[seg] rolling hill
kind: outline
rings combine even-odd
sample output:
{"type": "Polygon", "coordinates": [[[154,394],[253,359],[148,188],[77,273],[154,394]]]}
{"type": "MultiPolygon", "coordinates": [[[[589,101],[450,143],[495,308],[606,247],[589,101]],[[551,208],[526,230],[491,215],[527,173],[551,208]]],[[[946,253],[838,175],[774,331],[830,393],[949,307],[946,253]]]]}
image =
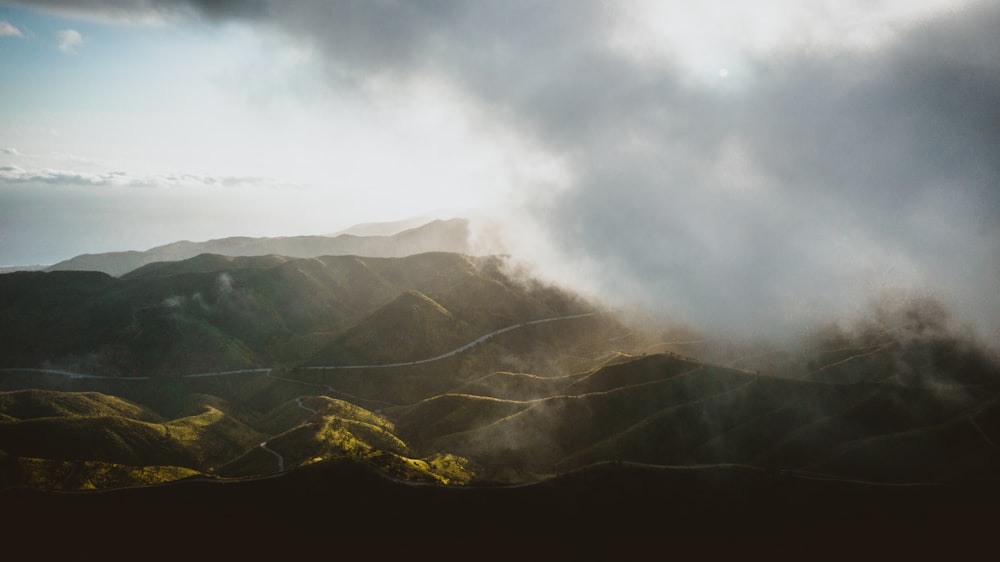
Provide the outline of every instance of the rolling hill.
{"type": "Polygon", "coordinates": [[[181,261],[203,254],[218,254],[228,256],[258,256],[277,255],[303,258],[330,255],[361,255],[371,257],[399,257],[433,251],[466,253],[470,251],[468,243],[468,222],[464,219],[439,219],[390,235],[359,236],[351,234],[341,234],[334,236],[301,236],[266,238],[232,237],[201,242],[180,241],[143,251],[130,251],[80,255],[48,267],[46,271],[101,271],[113,276],[120,276],[151,263],[181,261]]]}
{"type": "Polygon", "coordinates": [[[259,528],[261,509],[285,532],[319,533],[320,525],[296,505],[321,501],[345,536],[364,531],[408,541],[433,531],[487,541],[508,537],[542,540],[608,531],[637,540],[662,537],[716,539],[716,529],[745,543],[766,540],[778,529],[818,541],[829,526],[850,539],[897,539],[929,524],[961,535],[955,521],[974,526],[999,514],[990,500],[1000,489],[1000,362],[994,352],[944,323],[930,307],[884,315],[857,330],[819,329],[798,351],[724,350],[711,360],[675,353],[663,344],[568,290],[512,273],[503,257],[434,252],[394,258],[349,255],[312,257],[199,255],[186,260],[148,265],[118,278],[99,272],[16,272],[0,276],[0,494],[5,510],[72,514],[144,509],[149,521],[195,518],[205,525],[218,524],[217,511],[236,527],[259,528]],[[755,368],[735,368],[754,355],[762,358],[755,368]],[[202,514],[189,508],[194,501],[213,506],[202,514]]]}
{"type": "Polygon", "coordinates": [[[497,328],[526,321],[594,310],[569,293],[549,287],[524,287],[501,271],[500,258],[474,258],[459,254],[429,253],[400,258],[364,258],[350,255],[292,259],[273,256],[242,258],[205,255],[172,264],[152,266],[118,279],[96,272],[21,272],[0,276],[0,324],[4,337],[0,345],[0,367],[50,368],[102,375],[163,376],[271,366],[289,366],[308,361],[368,361],[372,363],[419,359],[449,350],[497,328]]]}

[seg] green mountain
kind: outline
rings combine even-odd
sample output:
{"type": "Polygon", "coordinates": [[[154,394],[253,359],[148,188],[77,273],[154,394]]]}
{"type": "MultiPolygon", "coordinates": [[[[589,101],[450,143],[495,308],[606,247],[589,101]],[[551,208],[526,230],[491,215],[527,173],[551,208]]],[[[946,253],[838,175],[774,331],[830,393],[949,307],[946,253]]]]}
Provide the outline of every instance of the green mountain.
{"type": "Polygon", "coordinates": [[[347,256],[296,259],[273,256],[244,258],[204,255],[175,263],[150,266],[118,279],[96,272],[21,272],[0,276],[0,314],[5,336],[0,344],[0,367],[50,368],[100,375],[156,376],[190,374],[271,366],[290,366],[306,361],[378,364],[417,359],[448,351],[490,331],[519,322],[592,310],[576,297],[554,289],[523,288],[499,269],[500,258],[473,258],[459,254],[431,253],[399,258],[366,258],[347,256]]]}
{"type": "Polygon", "coordinates": [[[417,291],[409,290],[374,312],[367,318],[346,331],[308,361],[315,365],[376,365],[382,363],[412,362],[440,355],[460,347],[478,337],[482,329],[459,320],[446,309],[429,297],[417,291]]]}
{"type": "Polygon", "coordinates": [[[710,360],[661,350],[673,348],[567,290],[511,273],[505,258],[434,252],[398,258],[200,255],[183,261],[152,264],[118,278],[97,272],[14,272],[0,277],[0,509],[16,512],[105,514],[144,509],[142,521],[218,521],[189,507],[208,504],[239,528],[260,528],[247,513],[283,514],[274,529],[321,530],[297,505],[323,505],[324,522],[408,540],[437,528],[440,536],[553,538],[545,529],[570,528],[573,535],[642,530],[635,540],[671,533],[702,537],[712,525],[745,541],[771,536],[776,525],[815,540],[829,524],[863,538],[904,537],[907,525],[977,524],[997,506],[979,496],[1000,492],[1000,362],[993,351],[949,325],[930,305],[880,316],[858,329],[817,330],[798,350],[721,348],[710,360]],[[920,520],[917,510],[947,510],[920,520]],[[752,370],[743,368],[747,357],[762,358],[752,370]]]}

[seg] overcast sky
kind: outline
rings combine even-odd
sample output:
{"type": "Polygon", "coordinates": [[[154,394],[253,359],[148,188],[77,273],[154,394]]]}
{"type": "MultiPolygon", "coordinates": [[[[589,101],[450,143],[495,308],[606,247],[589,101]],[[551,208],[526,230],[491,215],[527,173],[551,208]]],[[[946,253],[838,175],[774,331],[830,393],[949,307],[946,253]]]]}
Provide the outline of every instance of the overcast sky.
{"type": "Polygon", "coordinates": [[[595,1],[503,2],[53,0],[0,5],[0,264],[50,263],[84,252],[146,248],[178,239],[328,233],[358,222],[398,219],[444,209],[491,209],[518,219],[512,249],[545,260],[554,273],[585,279],[588,288],[679,318],[726,331],[797,325],[864,307],[872,296],[933,293],[992,338],[1000,329],[1000,3],[959,0],[616,2],[595,1]]]}

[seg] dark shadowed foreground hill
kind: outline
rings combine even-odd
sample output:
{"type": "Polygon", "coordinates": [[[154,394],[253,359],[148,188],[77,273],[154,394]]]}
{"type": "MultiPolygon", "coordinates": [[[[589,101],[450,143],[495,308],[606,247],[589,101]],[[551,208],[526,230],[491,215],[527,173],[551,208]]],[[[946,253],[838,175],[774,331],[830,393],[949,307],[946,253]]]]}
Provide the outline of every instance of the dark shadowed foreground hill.
{"type": "Polygon", "coordinates": [[[83,494],[47,493],[13,490],[0,493],[5,512],[19,514],[4,526],[16,543],[33,545],[33,552],[96,553],[117,545],[137,545],[173,555],[196,552],[202,554],[336,552],[377,556],[387,548],[417,552],[429,545],[461,549],[468,554],[524,554],[524,545],[537,543],[545,549],[530,551],[535,555],[580,555],[609,559],[695,555],[766,553],[770,557],[810,559],[834,555],[967,555],[992,543],[1000,491],[994,482],[956,486],[890,486],[818,479],[736,465],[683,468],[606,463],[533,484],[515,487],[448,487],[407,484],[385,478],[362,463],[350,461],[321,462],[283,477],[223,483],[195,479],[162,486],[83,494]],[[24,532],[58,533],[59,541],[32,541],[24,532]]]}
{"type": "Polygon", "coordinates": [[[344,234],[333,236],[299,236],[266,238],[234,237],[198,242],[182,241],[160,246],[144,251],[130,251],[80,255],[48,267],[48,271],[74,270],[79,271],[100,271],[113,276],[119,276],[151,263],[184,260],[205,253],[233,256],[246,256],[277,255],[303,258],[330,255],[360,255],[372,257],[399,257],[433,251],[468,253],[468,221],[464,219],[437,220],[391,235],[363,236],[344,234]]]}

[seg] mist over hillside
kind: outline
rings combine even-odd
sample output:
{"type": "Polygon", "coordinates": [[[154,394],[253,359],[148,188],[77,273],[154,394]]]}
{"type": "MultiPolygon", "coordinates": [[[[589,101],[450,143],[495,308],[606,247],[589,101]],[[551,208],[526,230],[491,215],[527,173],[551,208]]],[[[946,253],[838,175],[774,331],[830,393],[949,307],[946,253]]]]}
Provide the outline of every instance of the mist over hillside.
{"type": "MultiPolygon", "coordinates": [[[[691,539],[717,527],[747,543],[765,531],[732,514],[762,511],[764,519],[814,537],[824,525],[849,535],[846,541],[899,539],[910,532],[895,525],[944,525],[944,520],[903,509],[916,503],[965,510],[962,521],[977,525],[990,509],[969,499],[1000,487],[1000,358],[948,318],[945,308],[931,299],[882,308],[855,326],[821,325],[793,347],[762,341],[710,339],[678,325],[641,324],[569,289],[534,277],[509,257],[433,252],[399,258],[200,255],[183,261],[151,263],[118,278],[97,271],[18,272],[0,275],[0,499],[7,509],[27,515],[43,511],[107,513],[128,505],[152,522],[168,514],[198,517],[181,498],[190,493],[217,500],[228,524],[242,520],[236,505],[285,510],[296,496],[336,503],[367,489],[392,519],[413,508],[434,519],[455,508],[497,525],[468,536],[512,536],[515,542],[551,538],[532,531],[516,531],[488,514],[556,500],[557,526],[598,527],[622,537],[645,527],[638,513],[680,501],[701,515],[682,519],[691,539]],[[894,531],[874,537],[836,515],[859,513],[894,531]],[[581,522],[571,506],[596,513],[581,522]],[[427,486],[418,498],[409,496],[414,485],[427,486]]],[[[415,523],[394,538],[425,536],[426,526],[415,523]]]]}
{"type": "Polygon", "coordinates": [[[0,510],[11,536],[80,537],[104,555],[126,537],[144,541],[141,549],[201,536],[251,547],[275,544],[285,559],[299,542],[341,558],[346,544],[374,548],[397,540],[414,557],[417,543],[469,541],[472,557],[509,545],[517,557],[566,558],[567,544],[599,558],[678,557],[676,546],[731,546],[740,557],[778,542],[800,560],[843,546],[848,555],[943,551],[990,544],[1000,517],[1000,7],[989,0],[705,2],[442,2],[48,0],[0,3],[0,64],[6,78],[0,124],[0,255],[5,263],[62,263],[0,270],[0,510]],[[517,548],[527,541],[548,542],[550,550],[517,548]]]}

